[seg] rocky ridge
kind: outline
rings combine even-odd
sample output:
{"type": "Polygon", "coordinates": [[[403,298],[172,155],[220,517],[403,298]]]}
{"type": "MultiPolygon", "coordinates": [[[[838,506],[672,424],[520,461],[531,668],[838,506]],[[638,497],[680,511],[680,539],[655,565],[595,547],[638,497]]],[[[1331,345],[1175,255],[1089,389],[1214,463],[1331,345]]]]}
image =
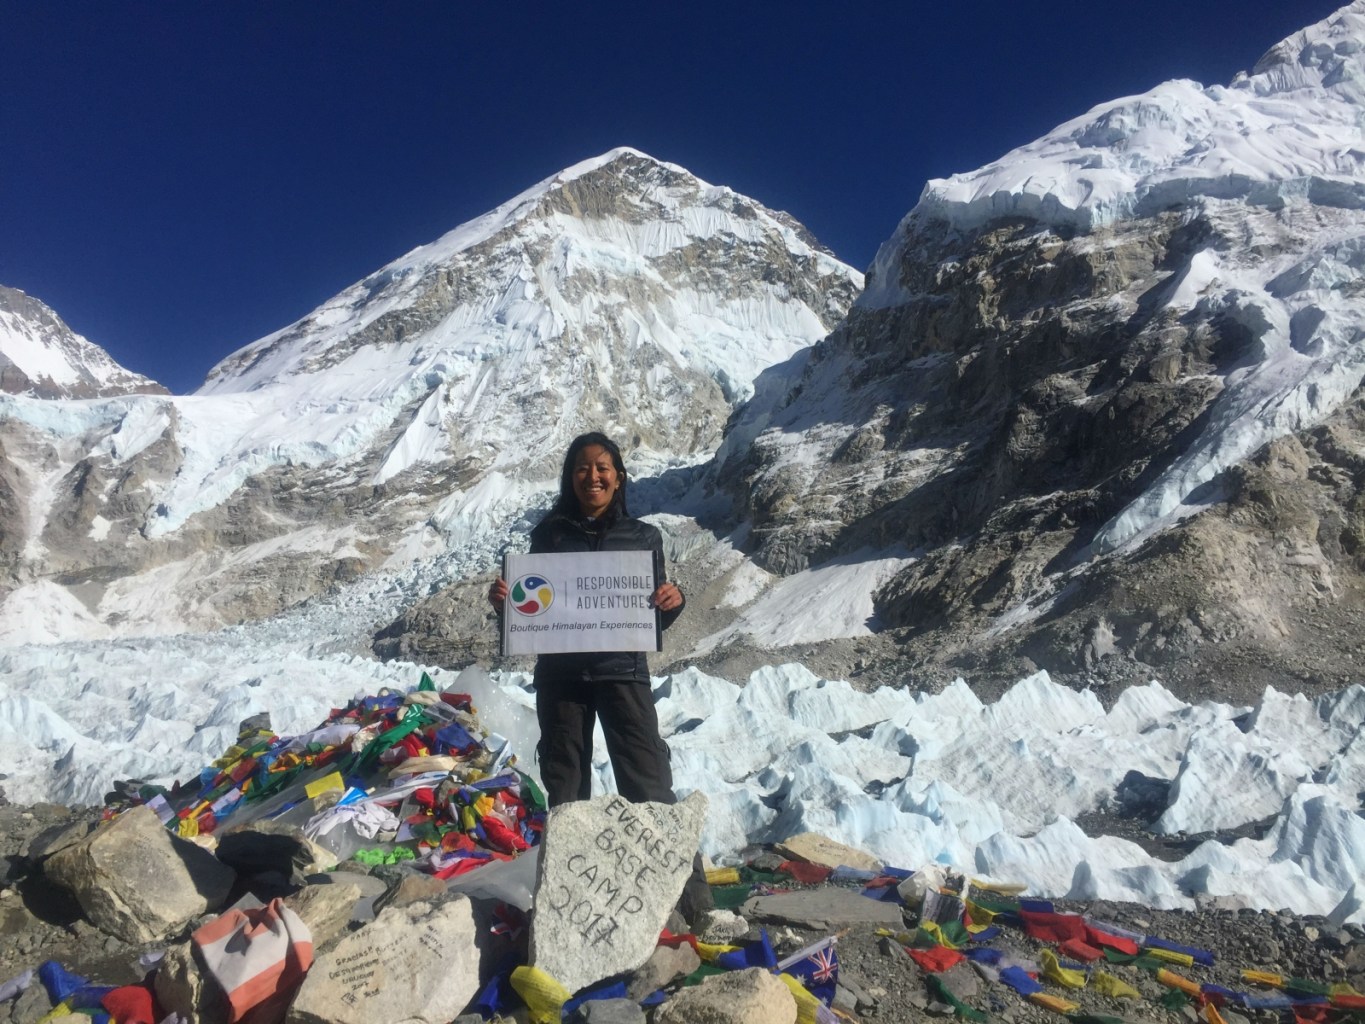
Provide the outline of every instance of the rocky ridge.
{"type": "Polygon", "coordinates": [[[746,553],[779,575],[867,551],[901,550],[914,559],[877,592],[879,681],[911,671],[922,686],[963,672],[987,689],[1041,666],[1079,683],[1116,684],[1159,676],[1188,698],[1220,679],[1253,693],[1268,679],[1289,677],[1316,693],[1357,677],[1355,636],[1362,622],[1362,564],[1359,555],[1361,325],[1353,298],[1362,286],[1355,252],[1364,233],[1357,172],[1334,145],[1357,135],[1365,8],[1358,2],[1287,40],[1228,88],[1175,83],[1097,109],[978,172],[931,184],[871,268],[867,292],[829,339],[760,375],[754,400],[736,415],[708,479],[731,507],[719,521],[742,525],[746,553]],[[1210,169],[1240,117],[1265,167],[1250,161],[1222,187],[1210,169]],[[1297,153],[1292,167],[1282,152],[1300,121],[1317,124],[1336,143],[1297,153]]]}
{"type": "Polygon", "coordinates": [[[13,513],[0,537],[0,561],[7,575],[3,636],[12,642],[35,636],[97,637],[208,628],[267,616],[367,571],[473,547],[481,564],[493,564],[503,536],[554,481],[565,442],[583,429],[602,428],[622,438],[633,454],[632,471],[646,474],[696,462],[714,450],[726,419],[760,369],[819,338],[839,320],[861,286],[861,275],[835,260],[789,217],[632,150],[617,150],[556,176],[359,282],[302,320],[228,357],[192,397],[114,399],[80,406],[15,397],[0,401],[0,491],[13,513]]]}
{"type": "Polygon", "coordinates": [[[167,394],[166,389],[154,381],[121,366],[102,348],[72,331],[56,312],[39,300],[19,290],[0,285],[0,392],[44,399],[83,399],[135,394],[167,394]]]}

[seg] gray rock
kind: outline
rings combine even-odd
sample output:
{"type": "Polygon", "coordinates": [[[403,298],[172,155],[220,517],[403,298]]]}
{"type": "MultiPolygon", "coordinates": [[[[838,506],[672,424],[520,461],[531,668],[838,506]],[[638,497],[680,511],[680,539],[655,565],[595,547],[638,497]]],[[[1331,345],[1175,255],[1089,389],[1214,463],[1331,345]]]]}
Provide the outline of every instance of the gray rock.
{"type": "Polygon", "coordinates": [[[786,985],[770,973],[760,968],[749,969],[708,977],[699,985],[684,989],[657,1009],[654,1015],[654,1024],[794,1024],[797,1018],[796,1000],[786,985]]]}
{"type": "Polygon", "coordinates": [[[51,1011],[52,1004],[43,985],[36,979],[19,995],[10,1008],[10,1020],[16,1022],[38,1021],[51,1011]]]}
{"type": "Polygon", "coordinates": [[[751,865],[754,870],[766,872],[777,872],[786,858],[774,853],[769,852],[765,852],[752,860],[751,865]]]}
{"type": "Polygon", "coordinates": [[[977,974],[968,964],[960,963],[938,975],[939,980],[952,995],[961,1000],[968,1001],[980,992],[980,980],[977,974]]]}
{"type": "Polygon", "coordinates": [[[706,797],[696,792],[679,804],[646,803],[634,804],[616,795],[566,804],[551,811],[545,824],[530,941],[530,962],[573,992],[611,975],[632,971],[644,963],[656,947],[658,935],[690,875],[705,816],[706,797]]]}
{"type": "Polygon", "coordinates": [[[749,920],[777,922],[807,927],[820,931],[831,931],[857,924],[870,924],[899,927],[904,924],[900,905],[873,900],[852,891],[838,888],[822,888],[751,898],[741,908],[742,915],[749,920]]]}
{"type": "Polygon", "coordinates": [[[420,903],[386,909],[367,927],[343,937],[334,949],[316,959],[286,1016],[287,1024],[381,1024],[398,1021],[407,1024],[444,1024],[464,1010],[479,988],[480,956],[471,904],[467,897],[457,895],[438,906],[420,903]]]}
{"type": "Polygon", "coordinates": [[[165,1011],[176,1013],[198,1024],[228,1024],[229,1008],[225,994],[215,981],[203,972],[189,942],[183,942],[169,948],[153,978],[153,987],[159,1004],[165,1011]]]}
{"type": "Polygon", "coordinates": [[[170,835],[150,808],[136,807],[122,814],[85,839],[50,856],[44,866],[45,876],[73,893],[87,918],[102,930],[133,944],[151,942],[176,934],[198,916],[221,907],[233,883],[235,874],[204,849],[170,835]]]}
{"type": "Polygon", "coordinates": [[[84,819],[75,819],[58,823],[46,829],[31,839],[26,848],[26,856],[36,861],[45,858],[79,842],[89,836],[97,828],[98,822],[84,819]]]}
{"type": "Polygon", "coordinates": [[[834,997],[831,1003],[832,1008],[839,1010],[847,1014],[853,1014],[857,1008],[858,1000],[855,994],[840,983],[836,988],[834,997]]]}
{"type": "Polygon", "coordinates": [[[667,946],[657,946],[643,965],[635,970],[627,982],[627,996],[637,1003],[677,978],[689,975],[700,966],[700,958],[690,945],[682,944],[675,949],[667,946]]]}
{"type": "Polygon", "coordinates": [[[353,908],[361,896],[359,887],[352,883],[345,882],[338,884],[326,884],[308,885],[285,899],[284,903],[296,912],[309,929],[315,951],[325,948],[344,931],[351,919],[353,908]]]}
{"type": "Polygon", "coordinates": [[[645,1024],[647,1018],[643,1010],[637,1003],[627,999],[608,999],[604,1000],[591,1000],[580,1005],[566,1020],[570,1024],[645,1024]]]}
{"type": "Polygon", "coordinates": [[[882,936],[879,941],[879,949],[883,955],[895,959],[901,959],[910,960],[909,954],[901,943],[888,936],[882,936]]]}
{"type": "Polygon", "coordinates": [[[749,932],[749,924],[744,918],[729,911],[721,909],[714,909],[706,913],[699,936],[700,941],[716,944],[728,944],[749,932]]]}

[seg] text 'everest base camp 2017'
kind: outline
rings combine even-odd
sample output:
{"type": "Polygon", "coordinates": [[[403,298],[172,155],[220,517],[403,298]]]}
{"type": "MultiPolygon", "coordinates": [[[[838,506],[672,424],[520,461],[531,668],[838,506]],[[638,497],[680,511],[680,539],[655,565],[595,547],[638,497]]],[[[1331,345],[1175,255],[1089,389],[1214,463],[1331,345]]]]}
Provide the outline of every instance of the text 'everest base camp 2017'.
{"type": "Polygon", "coordinates": [[[979,170],[931,182],[861,276],[786,214],[625,147],[571,167],[368,276],[304,318],[233,353],[183,397],[119,365],[35,297],[0,287],[0,547],[7,569],[0,601],[0,846],[0,1021],[402,1022],[976,1020],[1345,1022],[1365,1012],[1365,397],[1365,0],[1279,43],[1228,84],[1175,81],[1096,107],[979,170]],[[488,588],[554,501],[569,440],[591,429],[623,441],[631,513],[656,530],[685,608],[648,664],[676,802],[622,797],[598,727],[589,799],[549,805],[529,656],[504,656],[488,588]]]}

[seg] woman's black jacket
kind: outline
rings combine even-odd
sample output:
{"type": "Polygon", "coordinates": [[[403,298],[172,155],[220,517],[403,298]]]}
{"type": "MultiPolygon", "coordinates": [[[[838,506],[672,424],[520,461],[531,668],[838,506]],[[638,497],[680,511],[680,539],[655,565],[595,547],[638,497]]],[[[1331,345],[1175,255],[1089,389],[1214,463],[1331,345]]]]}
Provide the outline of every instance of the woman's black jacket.
{"type": "MultiPolygon", "coordinates": [[[[608,522],[604,519],[592,520],[552,512],[531,531],[530,554],[602,551],[653,551],[656,586],[666,581],[661,533],[651,525],[629,517],[620,517],[608,522]]],[[[543,654],[538,657],[535,673],[537,680],[552,675],[562,679],[573,678],[587,681],[628,679],[648,683],[650,678],[645,652],[588,652],[569,654],[543,654]]],[[[668,628],[681,614],[683,605],[660,614],[662,628],[668,628]]]]}

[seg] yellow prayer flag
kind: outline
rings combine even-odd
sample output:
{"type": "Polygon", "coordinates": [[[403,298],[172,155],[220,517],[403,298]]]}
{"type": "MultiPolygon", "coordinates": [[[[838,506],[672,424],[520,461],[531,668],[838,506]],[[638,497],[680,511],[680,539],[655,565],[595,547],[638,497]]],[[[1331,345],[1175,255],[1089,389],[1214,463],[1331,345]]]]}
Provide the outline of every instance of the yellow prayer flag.
{"type": "Polygon", "coordinates": [[[308,798],[314,798],[323,793],[329,792],[334,790],[344,792],[346,787],[340,771],[335,771],[327,775],[305,785],[305,793],[308,798]]]}
{"type": "Polygon", "coordinates": [[[1138,990],[1121,979],[1113,975],[1100,971],[1091,978],[1091,987],[1102,994],[1114,998],[1141,998],[1138,990]]]}
{"type": "Polygon", "coordinates": [[[1049,949],[1043,949],[1040,954],[1041,973],[1044,978],[1069,988],[1084,988],[1086,984],[1086,976],[1083,972],[1062,967],[1056,955],[1049,949]]]}
{"type": "Polygon", "coordinates": [[[1041,992],[1035,992],[1028,997],[1030,1001],[1045,1008],[1061,1014],[1073,1013],[1080,1008],[1080,1004],[1060,997],[1041,992]]]}
{"type": "Polygon", "coordinates": [[[708,885],[723,885],[736,884],[741,881],[738,869],[733,867],[718,867],[705,870],[705,878],[708,885]]]}
{"type": "Polygon", "coordinates": [[[532,1024],[558,1024],[561,1018],[561,1007],[573,996],[563,985],[546,972],[538,968],[524,965],[514,968],[510,979],[512,986],[526,1004],[532,1024]]]}
{"type": "Polygon", "coordinates": [[[784,973],[776,975],[790,990],[795,1000],[797,1009],[797,1024],[817,1024],[819,1000],[813,995],[795,978],[784,973]]]}
{"type": "Polygon", "coordinates": [[[696,950],[699,956],[704,962],[711,963],[722,953],[738,951],[742,947],[726,944],[712,944],[699,941],[696,944],[696,950]]]}
{"type": "Polygon", "coordinates": [[[1143,955],[1148,956],[1184,967],[1191,967],[1194,963],[1193,955],[1157,948],[1143,948],[1143,955]]]}

